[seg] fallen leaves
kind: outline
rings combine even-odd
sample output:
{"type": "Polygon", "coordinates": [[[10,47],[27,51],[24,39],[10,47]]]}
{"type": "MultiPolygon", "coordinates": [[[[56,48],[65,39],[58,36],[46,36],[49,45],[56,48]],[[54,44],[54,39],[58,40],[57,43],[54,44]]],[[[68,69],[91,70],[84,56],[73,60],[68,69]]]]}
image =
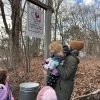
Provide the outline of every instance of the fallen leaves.
{"type": "MultiPolygon", "coordinates": [[[[73,98],[80,96],[85,95],[94,91],[98,89],[100,89],[100,58],[93,58],[91,59],[81,59],[80,62],[76,75],[75,81],[74,88],[73,92],[72,97],[73,98]]],[[[11,82],[13,86],[13,93],[15,93],[14,95],[17,99],[19,92],[19,84],[23,82],[27,82],[29,81],[33,82],[37,82],[41,85],[43,85],[44,76],[43,72],[42,67],[43,58],[39,57],[36,57],[32,60],[31,65],[30,71],[31,72],[27,73],[27,77],[26,79],[23,67],[19,67],[17,71],[17,72],[19,76],[18,80],[19,79],[17,82],[13,80],[17,79],[16,78],[15,76],[14,78],[14,73],[11,72],[9,73],[11,76],[10,84],[11,82]]],[[[93,100],[91,99],[86,99],[86,98],[83,100],[93,100]]],[[[96,97],[98,97],[97,94],[96,97]]],[[[94,100],[96,100],[95,98],[94,100]]]]}
{"type": "MultiPolygon", "coordinates": [[[[72,98],[80,96],[86,94],[87,94],[94,91],[98,89],[100,89],[100,58],[97,58],[93,59],[84,59],[82,60],[81,58],[81,64],[80,62],[79,66],[76,76],[74,88],[73,95],[72,97],[74,97],[72,98]]],[[[92,99],[87,99],[90,100],[92,99]]],[[[87,100],[86,98],[85,100],[87,100]]]]}

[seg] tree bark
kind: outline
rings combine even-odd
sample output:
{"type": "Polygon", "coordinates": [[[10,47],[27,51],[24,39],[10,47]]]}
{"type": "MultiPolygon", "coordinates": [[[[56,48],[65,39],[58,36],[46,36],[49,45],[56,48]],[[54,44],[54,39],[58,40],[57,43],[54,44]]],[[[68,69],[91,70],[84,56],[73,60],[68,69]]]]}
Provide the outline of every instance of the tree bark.
{"type": "Polygon", "coordinates": [[[9,34],[9,30],[6,19],[4,9],[4,5],[2,1],[3,0],[0,0],[0,4],[1,12],[2,17],[5,28],[7,34],[9,34]]]}
{"type": "Polygon", "coordinates": [[[10,41],[11,45],[10,43],[11,47],[11,54],[12,52],[11,61],[11,66],[16,66],[17,64],[18,63],[19,63],[20,54],[19,49],[19,38],[20,24],[20,2],[22,1],[18,0],[13,0],[12,3],[12,13],[11,17],[12,21],[12,30],[10,34],[10,38],[11,42],[10,41]]]}

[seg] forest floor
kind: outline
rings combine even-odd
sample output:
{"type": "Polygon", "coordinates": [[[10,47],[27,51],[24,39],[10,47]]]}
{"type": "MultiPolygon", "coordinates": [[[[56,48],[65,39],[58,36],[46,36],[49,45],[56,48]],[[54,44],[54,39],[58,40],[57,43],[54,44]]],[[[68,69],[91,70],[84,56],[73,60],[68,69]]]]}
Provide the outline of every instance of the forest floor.
{"type": "MultiPolygon", "coordinates": [[[[100,89],[100,58],[90,58],[88,59],[81,59],[80,62],[76,76],[75,81],[74,88],[73,92],[72,97],[73,100],[100,100],[100,93],[95,95],[91,95],[91,96],[87,98],[73,99],[82,95],[87,95],[87,94],[92,92],[98,89],[100,89]]],[[[19,85],[23,82],[35,82],[33,81],[40,83],[41,86],[43,83],[43,77],[44,79],[42,68],[42,64],[43,58],[39,57],[35,57],[32,61],[30,71],[25,77],[24,69],[23,71],[24,68],[23,67],[19,67],[18,70],[14,71],[9,71],[10,81],[11,84],[13,88],[12,87],[13,91],[13,94],[16,99],[17,100],[18,100],[19,92],[19,88],[20,90],[19,85]],[[18,76],[15,75],[17,74],[18,76]],[[27,79],[26,77],[27,75],[27,79]]]]}

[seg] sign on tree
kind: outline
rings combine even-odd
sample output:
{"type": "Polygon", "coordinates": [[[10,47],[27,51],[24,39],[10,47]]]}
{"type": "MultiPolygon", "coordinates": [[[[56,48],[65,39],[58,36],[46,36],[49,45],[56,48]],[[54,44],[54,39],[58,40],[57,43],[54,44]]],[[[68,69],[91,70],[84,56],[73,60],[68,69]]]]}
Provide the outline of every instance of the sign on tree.
{"type": "Polygon", "coordinates": [[[31,37],[43,38],[43,29],[44,25],[43,20],[43,11],[42,11],[38,9],[37,9],[33,6],[28,5],[28,9],[27,7],[28,11],[27,9],[28,13],[27,11],[28,15],[27,18],[28,16],[27,21],[28,19],[27,24],[27,34],[31,37]]]}

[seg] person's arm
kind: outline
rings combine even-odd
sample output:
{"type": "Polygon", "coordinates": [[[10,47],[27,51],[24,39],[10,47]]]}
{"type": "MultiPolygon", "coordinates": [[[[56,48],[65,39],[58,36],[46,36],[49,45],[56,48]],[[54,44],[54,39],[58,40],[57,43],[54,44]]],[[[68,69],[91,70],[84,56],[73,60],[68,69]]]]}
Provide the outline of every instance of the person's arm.
{"type": "Polygon", "coordinates": [[[14,98],[12,94],[11,87],[8,83],[9,82],[6,82],[6,86],[8,91],[8,94],[10,98],[10,100],[14,100],[14,98]]]}
{"type": "Polygon", "coordinates": [[[51,58],[47,58],[49,59],[46,59],[43,65],[44,70],[46,70],[50,69],[51,65],[51,58]]]}
{"type": "Polygon", "coordinates": [[[14,98],[12,94],[12,91],[11,93],[11,100],[14,100],[14,98]]]}
{"type": "Polygon", "coordinates": [[[48,63],[43,65],[44,69],[51,70],[53,70],[59,66],[59,62],[55,60],[51,59],[47,61],[49,62],[48,63]]]}
{"type": "Polygon", "coordinates": [[[78,63],[77,64],[77,59],[75,57],[71,56],[67,58],[63,66],[58,67],[57,70],[58,68],[58,72],[60,76],[61,77],[63,78],[61,79],[66,79],[71,75],[74,70],[76,70],[76,67],[78,63]]]}
{"type": "Polygon", "coordinates": [[[12,95],[11,87],[9,87],[9,95],[11,100],[14,100],[13,93],[12,95]]]}

